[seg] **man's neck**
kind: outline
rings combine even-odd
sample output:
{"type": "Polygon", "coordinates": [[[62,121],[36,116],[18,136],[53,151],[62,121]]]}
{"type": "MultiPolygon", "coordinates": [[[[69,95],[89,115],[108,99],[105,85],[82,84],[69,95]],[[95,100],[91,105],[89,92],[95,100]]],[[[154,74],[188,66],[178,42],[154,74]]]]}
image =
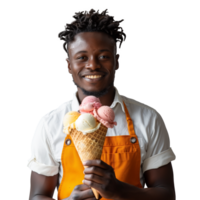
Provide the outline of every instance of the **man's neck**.
{"type": "MultiPolygon", "coordinates": [[[[110,88],[108,92],[104,95],[100,97],[99,98],[103,106],[104,105],[110,106],[112,103],[114,99],[115,95],[115,90],[114,86],[110,88]]],[[[77,95],[78,100],[81,105],[82,100],[86,97],[86,96],[80,88],[78,88],[77,95]]]]}

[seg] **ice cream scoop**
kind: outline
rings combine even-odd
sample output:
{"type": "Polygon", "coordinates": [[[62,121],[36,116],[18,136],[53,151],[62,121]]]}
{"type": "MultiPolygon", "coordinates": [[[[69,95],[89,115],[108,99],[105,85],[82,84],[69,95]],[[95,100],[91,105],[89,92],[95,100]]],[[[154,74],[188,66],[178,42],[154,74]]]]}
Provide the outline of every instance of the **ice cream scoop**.
{"type": "Polygon", "coordinates": [[[98,98],[94,96],[88,96],[84,98],[79,108],[79,109],[82,115],[82,113],[89,113],[93,115],[93,110],[96,109],[100,108],[102,105],[99,99],[100,98],[98,98]]]}
{"type": "Polygon", "coordinates": [[[78,118],[80,115],[80,113],[75,111],[71,111],[69,112],[64,116],[63,123],[64,127],[63,132],[67,134],[68,134],[68,127],[72,125],[78,118]]]}
{"type": "Polygon", "coordinates": [[[85,113],[81,114],[75,122],[75,124],[76,130],[81,131],[84,135],[88,133],[91,133],[99,129],[101,124],[97,122],[93,115],[89,113],[85,113]]]}
{"type": "Polygon", "coordinates": [[[115,124],[116,126],[117,124],[118,123],[114,122],[115,116],[114,112],[110,107],[106,106],[102,106],[98,109],[94,109],[93,111],[94,113],[94,117],[101,123],[108,128],[113,128],[115,124]]]}

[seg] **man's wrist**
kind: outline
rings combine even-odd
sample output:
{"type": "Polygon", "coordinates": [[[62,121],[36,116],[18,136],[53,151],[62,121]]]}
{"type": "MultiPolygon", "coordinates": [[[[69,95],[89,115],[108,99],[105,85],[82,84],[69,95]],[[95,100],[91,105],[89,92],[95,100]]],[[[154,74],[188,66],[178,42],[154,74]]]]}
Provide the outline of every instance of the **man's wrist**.
{"type": "Polygon", "coordinates": [[[124,199],[123,196],[124,198],[124,193],[127,188],[126,189],[127,184],[118,180],[117,179],[117,184],[116,191],[115,191],[113,199],[116,200],[120,200],[124,199]]]}

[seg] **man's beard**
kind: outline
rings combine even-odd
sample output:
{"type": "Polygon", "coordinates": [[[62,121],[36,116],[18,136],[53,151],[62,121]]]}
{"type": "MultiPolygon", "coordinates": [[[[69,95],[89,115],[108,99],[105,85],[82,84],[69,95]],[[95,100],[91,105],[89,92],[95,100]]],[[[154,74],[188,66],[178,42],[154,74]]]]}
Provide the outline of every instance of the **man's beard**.
{"type": "Polygon", "coordinates": [[[81,87],[76,83],[75,83],[73,79],[74,84],[79,88],[81,89],[84,94],[84,95],[88,96],[92,95],[91,96],[99,97],[103,96],[108,93],[108,92],[112,85],[107,86],[107,87],[100,91],[88,91],[81,87]]]}

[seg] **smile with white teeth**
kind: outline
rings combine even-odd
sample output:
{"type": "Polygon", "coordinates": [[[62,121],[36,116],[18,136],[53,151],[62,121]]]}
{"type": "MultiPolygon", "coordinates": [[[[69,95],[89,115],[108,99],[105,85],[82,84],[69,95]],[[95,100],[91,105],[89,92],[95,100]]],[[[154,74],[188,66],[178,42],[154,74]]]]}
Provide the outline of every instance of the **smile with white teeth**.
{"type": "Polygon", "coordinates": [[[103,76],[99,75],[88,75],[84,77],[87,77],[85,78],[94,79],[101,78],[103,76]]]}

